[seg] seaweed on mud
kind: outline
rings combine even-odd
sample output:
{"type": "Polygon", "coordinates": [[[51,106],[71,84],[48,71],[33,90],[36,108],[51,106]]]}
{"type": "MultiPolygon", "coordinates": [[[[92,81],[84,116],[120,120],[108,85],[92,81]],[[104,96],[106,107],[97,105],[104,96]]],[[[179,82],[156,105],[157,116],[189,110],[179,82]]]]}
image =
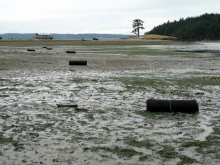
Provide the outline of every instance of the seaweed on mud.
{"type": "Polygon", "coordinates": [[[140,115],[146,118],[147,117],[151,118],[155,118],[155,114],[151,112],[147,111],[135,111],[135,114],[140,115]]]}
{"type": "Polygon", "coordinates": [[[4,137],[2,132],[0,132],[0,144],[9,143],[13,142],[13,137],[9,137],[9,138],[4,137]]]}
{"type": "Polygon", "coordinates": [[[128,127],[124,127],[118,126],[118,128],[120,128],[124,130],[130,130],[130,131],[135,129],[136,128],[128,127]]]}
{"type": "Polygon", "coordinates": [[[47,123],[43,124],[31,125],[30,126],[34,129],[32,130],[40,131],[44,131],[48,128],[50,128],[55,124],[53,123],[47,123]]]}
{"type": "Polygon", "coordinates": [[[194,150],[198,152],[199,153],[204,154],[208,155],[206,154],[215,154],[220,152],[220,148],[217,146],[212,146],[207,148],[201,147],[199,147],[194,150]]]}
{"type": "Polygon", "coordinates": [[[161,150],[157,152],[158,155],[159,153],[161,157],[168,158],[175,158],[178,154],[179,153],[174,150],[176,149],[170,146],[166,146],[161,150]]]}
{"type": "Polygon", "coordinates": [[[36,87],[32,84],[25,84],[25,87],[36,87]]]}
{"type": "Polygon", "coordinates": [[[5,144],[10,143],[15,147],[14,150],[16,151],[22,149],[24,149],[23,144],[21,144],[17,141],[15,141],[14,142],[13,137],[9,137],[9,138],[4,137],[2,132],[0,132],[0,144],[5,144]]]}
{"type": "Polygon", "coordinates": [[[188,141],[190,142],[186,142],[181,145],[183,147],[193,147],[194,146],[202,148],[206,148],[211,146],[218,145],[220,144],[220,141],[190,141],[192,142],[188,141]]]}
{"type": "Polygon", "coordinates": [[[27,133],[27,134],[33,137],[39,137],[39,134],[38,133],[31,132],[27,133]]]}
{"type": "Polygon", "coordinates": [[[9,130],[15,127],[17,127],[17,126],[13,124],[11,125],[2,125],[2,130],[5,131],[9,130]]]}
{"type": "Polygon", "coordinates": [[[215,141],[220,140],[220,136],[212,135],[210,135],[206,137],[207,141],[215,141]]]}
{"type": "Polygon", "coordinates": [[[162,88],[164,86],[168,86],[169,84],[168,82],[163,79],[146,78],[140,77],[112,77],[113,80],[121,82],[125,85],[128,91],[132,90],[139,91],[143,91],[143,90],[145,91],[147,86],[150,86],[156,88],[162,88]]]}
{"type": "Polygon", "coordinates": [[[71,143],[78,142],[86,142],[90,141],[89,143],[93,142],[95,144],[102,144],[106,142],[106,139],[104,139],[96,137],[90,137],[92,136],[88,137],[85,137],[85,134],[83,133],[75,133],[75,136],[72,136],[70,140],[66,140],[71,143]]]}
{"type": "Polygon", "coordinates": [[[95,120],[94,115],[93,113],[88,113],[83,116],[88,119],[90,121],[94,121],[95,120]]]}
{"type": "Polygon", "coordinates": [[[15,88],[4,88],[0,89],[0,91],[19,91],[19,89],[15,88]]]}
{"type": "Polygon", "coordinates": [[[139,161],[147,161],[149,159],[149,155],[146,155],[139,157],[139,161]]]}
{"type": "Polygon", "coordinates": [[[108,127],[107,127],[102,127],[102,129],[107,131],[109,134],[110,130],[108,127]]]}
{"type": "Polygon", "coordinates": [[[117,146],[113,148],[105,147],[95,147],[91,148],[92,153],[93,152],[97,152],[98,150],[102,150],[106,152],[110,152],[116,154],[119,158],[124,157],[130,158],[134,156],[135,155],[140,155],[144,154],[142,152],[138,152],[132,149],[125,148],[121,148],[117,146]]]}
{"type": "Polygon", "coordinates": [[[101,120],[103,121],[107,121],[109,118],[106,116],[101,116],[101,120]]]}
{"type": "Polygon", "coordinates": [[[98,114],[106,114],[106,111],[102,110],[96,110],[95,112],[98,114]]]}
{"type": "Polygon", "coordinates": [[[101,144],[106,143],[106,139],[104,139],[96,137],[89,137],[85,138],[78,139],[80,140],[87,141],[91,141],[95,143],[96,144],[101,144]]]}
{"type": "Polygon", "coordinates": [[[199,86],[214,85],[214,86],[216,85],[220,85],[220,81],[211,81],[209,78],[205,77],[192,77],[188,78],[180,78],[172,79],[172,83],[173,81],[174,85],[178,85],[180,87],[187,87],[185,88],[189,87],[196,86],[198,85],[199,86]]]}
{"type": "Polygon", "coordinates": [[[86,80],[88,79],[77,77],[75,77],[69,80],[71,83],[78,83],[76,84],[80,83],[87,82],[90,80],[86,80]]]}
{"type": "Polygon", "coordinates": [[[104,158],[108,159],[112,157],[111,156],[102,154],[99,155],[103,158],[104,158]]]}
{"type": "Polygon", "coordinates": [[[80,89],[80,90],[88,88],[90,86],[85,86],[87,85],[83,86],[78,86],[76,87],[80,89]]]}
{"type": "Polygon", "coordinates": [[[12,144],[14,146],[14,150],[17,151],[22,150],[20,149],[24,149],[23,144],[22,144],[17,141],[13,141],[12,144]]]}
{"type": "Polygon", "coordinates": [[[44,119],[51,119],[47,116],[49,115],[41,114],[37,114],[36,117],[44,119]]]}
{"type": "Polygon", "coordinates": [[[216,134],[219,135],[219,130],[218,128],[214,128],[214,132],[212,133],[215,135],[210,135],[206,137],[207,141],[192,141],[186,142],[181,145],[183,147],[194,147],[192,146],[198,147],[194,150],[197,151],[199,153],[206,154],[219,153],[220,151],[220,141],[218,136],[216,136],[216,134]]]}
{"type": "Polygon", "coordinates": [[[191,158],[184,155],[180,155],[179,158],[182,160],[176,164],[179,165],[181,165],[194,163],[198,161],[196,160],[191,158]]]}
{"type": "Polygon", "coordinates": [[[129,144],[127,145],[134,146],[140,148],[144,147],[144,148],[148,149],[154,146],[150,141],[150,140],[137,141],[135,137],[128,137],[124,139],[124,143],[129,144]]]}
{"type": "Polygon", "coordinates": [[[217,160],[220,160],[220,154],[216,154],[215,157],[217,160]]]}
{"type": "Polygon", "coordinates": [[[206,77],[202,77],[180,78],[178,77],[173,79],[169,79],[163,78],[163,79],[135,77],[114,77],[111,79],[114,79],[116,81],[122,82],[126,87],[128,91],[134,90],[137,91],[142,91],[147,89],[145,88],[150,86],[150,87],[154,88],[156,93],[164,94],[169,93],[173,94],[180,96],[187,97],[191,97],[194,95],[190,92],[191,87],[194,87],[198,85],[201,88],[207,85],[220,85],[220,81],[212,81],[206,77]],[[174,86],[175,86],[179,89],[168,91],[165,89],[171,85],[174,86]]]}
{"type": "Polygon", "coordinates": [[[216,127],[214,127],[213,130],[214,130],[213,134],[220,135],[220,128],[216,127]]]}
{"type": "Polygon", "coordinates": [[[1,118],[5,120],[11,117],[10,115],[6,114],[1,114],[0,117],[1,118]]]}
{"type": "Polygon", "coordinates": [[[85,121],[78,121],[78,123],[80,123],[82,125],[87,125],[89,124],[85,121]]]}

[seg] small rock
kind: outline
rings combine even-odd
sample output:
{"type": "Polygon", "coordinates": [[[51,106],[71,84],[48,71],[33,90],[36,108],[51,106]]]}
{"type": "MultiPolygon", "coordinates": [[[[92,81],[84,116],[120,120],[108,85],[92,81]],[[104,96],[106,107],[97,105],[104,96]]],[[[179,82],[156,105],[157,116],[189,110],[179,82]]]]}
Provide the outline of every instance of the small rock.
{"type": "Polygon", "coordinates": [[[27,163],[27,160],[25,159],[22,160],[23,163],[27,163]]]}
{"type": "Polygon", "coordinates": [[[86,147],[83,149],[84,151],[89,149],[90,148],[86,147]]]}

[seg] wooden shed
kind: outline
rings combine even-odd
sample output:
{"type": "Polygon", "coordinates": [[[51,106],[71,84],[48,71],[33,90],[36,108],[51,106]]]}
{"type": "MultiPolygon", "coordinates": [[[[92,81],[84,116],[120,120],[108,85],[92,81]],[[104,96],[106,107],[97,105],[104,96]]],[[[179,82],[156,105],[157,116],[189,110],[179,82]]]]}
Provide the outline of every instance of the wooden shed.
{"type": "Polygon", "coordinates": [[[53,35],[51,34],[44,34],[36,33],[36,39],[42,39],[46,40],[49,39],[53,39],[53,35]]]}

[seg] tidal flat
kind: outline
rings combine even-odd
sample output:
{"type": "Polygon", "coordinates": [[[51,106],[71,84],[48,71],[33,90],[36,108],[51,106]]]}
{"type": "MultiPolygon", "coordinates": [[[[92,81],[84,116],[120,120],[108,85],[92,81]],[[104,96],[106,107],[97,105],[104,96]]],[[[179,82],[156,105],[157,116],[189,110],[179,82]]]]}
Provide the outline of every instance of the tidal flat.
{"type": "Polygon", "coordinates": [[[47,50],[41,45],[20,45],[14,44],[0,46],[0,164],[26,164],[57,164],[61,165],[78,164],[105,165],[122,164],[149,165],[162,164],[177,165],[190,164],[219,164],[220,154],[220,70],[219,65],[220,59],[219,52],[213,51],[198,52],[199,47],[194,51],[189,48],[204,43],[176,43],[171,45],[167,44],[162,45],[162,40],[159,45],[117,45],[49,45],[53,50],[47,50]],[[194,99],[198,101],[199,107],[199,113],[155,113],[146,111],[146,100],[151,98],[171,100],[194,99]],[[58,107],[57,104],[74,105],[88,110],[88,112],[77,111],[71,107],[58,107]],[[87,65],[81,66],[69,65],[69,61],[87,60],[87,65]],[[28,52],[27,49],[34,49],[36,52],[28,52]],[[76,53],[66,53],[67,49],[76,53]],[[181,51],[176,50],[181,46],[181,51]]]}

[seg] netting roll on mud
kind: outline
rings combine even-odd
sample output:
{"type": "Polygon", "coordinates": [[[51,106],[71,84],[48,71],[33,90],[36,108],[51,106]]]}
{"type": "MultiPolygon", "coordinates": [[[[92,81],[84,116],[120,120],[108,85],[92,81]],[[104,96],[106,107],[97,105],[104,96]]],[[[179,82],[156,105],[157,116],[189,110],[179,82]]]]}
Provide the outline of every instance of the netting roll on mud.
{"type": "Polygon", "coordinates": [[[36,51],[33,49],[27,49],[27,51],[36,51]]]}
{"type": "Polygon", "coordinates": [[[154,112],[177,112],[190,113],[194,113],[199,111],[198,102],[195,100],[163,100],[149,99],[146,101],[147,107],[147,111],[154,112]]]}
{"type": "Polygon", "coordinates": [[[69,65],[87,65],[87,61],[69,61],[69,65]]]}
{"type": "Polygon", "coordinates": [[[77,53],[74,51],[66,51],[66,53],[77,53]]]}
{"type": "Polygon", "coordinates": [[[52,50],[52,48],[47,48],[47,50],[52,50]]]}

